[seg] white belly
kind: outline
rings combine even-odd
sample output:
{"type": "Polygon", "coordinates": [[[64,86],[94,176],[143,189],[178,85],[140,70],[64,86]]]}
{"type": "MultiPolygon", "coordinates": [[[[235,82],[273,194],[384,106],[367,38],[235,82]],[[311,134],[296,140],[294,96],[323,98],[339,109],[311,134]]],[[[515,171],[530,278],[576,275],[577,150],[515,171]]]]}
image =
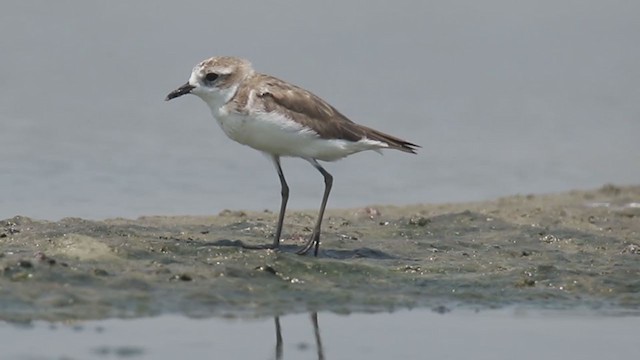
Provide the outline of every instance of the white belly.
{"type": "Polygon", "coordinates": [[[376,150],[387,147],[386,143],[365,139],[355,142],[337,139],[322,139],[311,129],[303,126],[277,113],[262,113],[255,116],[248,116],[231,113],[226,114],[218,112],[214,116],[227,136],[240,143],[261,151],[278,156],[288,156],[327,161],[333,161],[357,152],[368,150],[376,150]]]}

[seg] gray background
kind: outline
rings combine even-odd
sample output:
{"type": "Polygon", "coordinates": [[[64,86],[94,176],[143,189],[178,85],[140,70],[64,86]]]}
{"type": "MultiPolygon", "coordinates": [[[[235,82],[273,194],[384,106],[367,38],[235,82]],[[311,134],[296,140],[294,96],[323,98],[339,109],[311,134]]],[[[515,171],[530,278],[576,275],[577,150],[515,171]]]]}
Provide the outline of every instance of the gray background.
{"type": "MultiPolygon", "coordinates": [[[[279,184],[271,163],[257,152],[228,140],[211,117],[207,106],[194,96],[164,103],[164,95],[186,81],[195,62],[214,55],[237,55],[249,58],[256,68],[314,91],[355,121],[423,145],[417,157],[395,152],[358,154],[325,167],[336,177],[329,207],[349,207],[377,203],[397,204],[480,200],[517,193],[540,193],[601,186],[605,183],[637,183],[640,176],[640,45],[640,1],[332,1],[314,2],[272,1],[209,1],[35,1],[5,2],[0,17],[0,219],[18,214],[51,220],[67,216],[91,218],[161,214],[212,214],[224,209],[278,209],[279,184]]],[[[317,208],[322,192],[322,177],[304,161],[285,159],[283,165],[291,187],[291,208],[317,208]]]]}

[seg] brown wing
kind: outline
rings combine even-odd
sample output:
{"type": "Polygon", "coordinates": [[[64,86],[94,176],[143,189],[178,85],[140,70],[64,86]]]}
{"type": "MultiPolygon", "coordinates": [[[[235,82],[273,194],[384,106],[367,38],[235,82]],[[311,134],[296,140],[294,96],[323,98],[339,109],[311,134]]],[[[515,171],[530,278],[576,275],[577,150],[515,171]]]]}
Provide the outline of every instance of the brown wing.
{"type": "Polygon", "coordinates": [[[365,138],[386,143],[391,148],[406,152],[413,153],[420,146],[364,126],[354,123],[332,106],[311,92],[273,77],[265,75],[259,75],[261,84],[258,96],[263,99],[264,110],[268,112],[275,111],[285,113],[294,120],[314,130],[321,138],[330,139],[341,139],[355,142],[365,138]]]}

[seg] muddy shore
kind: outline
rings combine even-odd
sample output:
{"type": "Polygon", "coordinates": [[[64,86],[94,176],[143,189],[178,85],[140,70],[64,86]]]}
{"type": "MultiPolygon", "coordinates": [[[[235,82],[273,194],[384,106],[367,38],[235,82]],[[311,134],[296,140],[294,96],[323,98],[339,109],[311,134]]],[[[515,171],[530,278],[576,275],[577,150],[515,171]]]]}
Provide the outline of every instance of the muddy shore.
{"type": "Polygon", "coordinates": [[[271,241],[277,214],[267,212],[224,211],[215,216],[148,216],[135,219],[110,219],[98,222],[69,217],[53,223],[21,216],[0,221],[0,320],[14,321],[87,319],[148,316],[163,313],[177,313],[196,317],[205,316],[268,315],[321,310],[340,312],[391,310],[404,307],[426,306],[443,312],[456,307],[488,308],[514,305],[562,309],[580,307],[598,310],[634,312],[640,310],[640,186],[605,186],[596,190],[546,195],[518,195],[485,202],[404,206],[373,206],[361,209],[331,210],[326,213],[319,258],[295,255],[295,251],[310,234],[316,211],[290,211],[286,216],[282,251],[242,249],[241,244],[265,244],[271,241]]]}

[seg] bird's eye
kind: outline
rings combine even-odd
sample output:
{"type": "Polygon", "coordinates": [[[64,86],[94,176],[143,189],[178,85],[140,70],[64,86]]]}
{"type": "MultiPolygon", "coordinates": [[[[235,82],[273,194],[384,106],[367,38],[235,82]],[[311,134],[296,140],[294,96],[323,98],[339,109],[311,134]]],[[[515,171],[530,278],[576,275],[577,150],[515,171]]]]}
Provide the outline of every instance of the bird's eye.
{"type": "Polygon", "coordinates": [[[205,75],[205,79],[209,82],[212,82],[216,80],[219,76],[218,74],[214,73],[209,73],[205,75]]]}

